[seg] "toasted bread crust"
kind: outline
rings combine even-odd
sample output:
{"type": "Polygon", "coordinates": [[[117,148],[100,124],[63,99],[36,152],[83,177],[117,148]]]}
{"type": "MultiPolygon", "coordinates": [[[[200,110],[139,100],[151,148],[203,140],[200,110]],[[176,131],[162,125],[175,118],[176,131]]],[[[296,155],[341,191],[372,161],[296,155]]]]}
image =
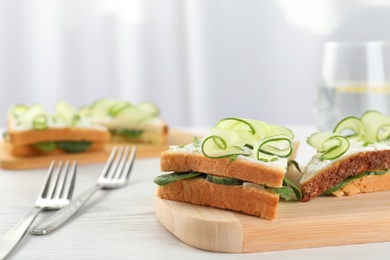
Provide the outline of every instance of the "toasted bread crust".
{"type": "Polygon", "coordinates": [[[308,201],[322,194],[327,190],[336,185],[348,177],[361,174],[367,171],[382,170],[390,167],[390,150],[382,150],[380,151],[370,151],[358,153],[336,161],[318,172],[313,178],[309,179],[303,183],[301,183],[302,191],[302,201],[308,201]]]}
{"type": "Polygon", "coordinates": [[[232,161],[228,158],[213,159],[206,157],[200,153],[189,153],[169,150],[162,153],[160,161],[160,167],[162,172],[191,172],[189,171],[199,172],[221,176],[236,178],[258,184],[265,184],[270,187],[281,187],[282,185],[285,172],[285,169],[278,167],[270,167],[265,164],[253,162],[248,160],[238,159],[232,161]]]}
{"type": "Polygon", "coordinates": [[[351,196],[360,193],[367,193],[385,191],[390,190],[390,174],[386,174],[382,175],[369,175],[356,180],[354,180],[348,183],[340,189],[332,194],[339,196],[351,196]]]}
{"type": "Polygon", "coordinates": [[[250,187],[221,185],[208,182],[203,178],[195,178],[195,179],[176,181],[164,186],[159,186],[157,190],[157,196],[163,199],[173,200],[183,202],[200,205],[203,205],[232,210],[259,217],[271,220],[275,218],[279,197],[277,194],[268,191],[264,189],[258,189],[250,187]]]}
{"type": "Polygon", "coordinates": [[[110,138],[110,133],[106,130],[90,128],[51,128],[44,130],[39,130],[17,131],[8,131],[10,142],[13,146],[24,146],[33,144],[41,142],[62,141],[91,141],[108,142],[110,138]]]}

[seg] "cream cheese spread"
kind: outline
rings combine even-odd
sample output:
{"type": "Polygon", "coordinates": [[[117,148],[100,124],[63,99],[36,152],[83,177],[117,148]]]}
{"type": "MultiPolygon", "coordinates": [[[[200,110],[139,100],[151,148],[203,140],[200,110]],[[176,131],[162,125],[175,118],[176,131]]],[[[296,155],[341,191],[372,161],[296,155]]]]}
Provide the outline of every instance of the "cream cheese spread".
{"type": "Polygon", "coordinates": [[[130,120],[117,119],[110,116],[106,116],[102,117],[91,117],[90,120],[95,123],[98,124],[103,125],[108,128],[111,129],[121,129],[119,128],[128,129],[132,129],[147,130],[158,131],[162,132],[164,128],[165,124],[162,120],[161,118],[151,118],[143,122],[139,123],[135,123],[130,120]]]}
{"type": "MultiPolygon", "coordinates": [[[[33,130],[32,123],[22,122],[21,122],[17,120],[12,120],[10,124],[10,129],[12,129],[12,131],[26,131],[33,130]]],[[[81,118],[78,122],[76,127],[78,128],[95,129],[105,131],[106,127],[96,124],[85,118],[81,118]]],[[[62,121],[54,120],[49,116],[48,115],[47,127],[50,128],[54,128],[58,129],[63,128],[69,128],[69,125],[62,121]]]]}
{"type": "MultiPolygon", "coordinates": [[[[275,167],[282,168],[286,173],[287,169],[288,160],[287,158],[283,158],[277,157],[276,161],[265,162],[257,160],[252,156],[250,156],[238,155],[237,159],[247,160],[248,161],[252,162],[266,165],[271,167],[275,167]]],[[[171,150],[176,152],[195,153],[202,153],[200,144],[196,146],[193,142],[189,144],[180,146],[170,146],[171,150]]]]}

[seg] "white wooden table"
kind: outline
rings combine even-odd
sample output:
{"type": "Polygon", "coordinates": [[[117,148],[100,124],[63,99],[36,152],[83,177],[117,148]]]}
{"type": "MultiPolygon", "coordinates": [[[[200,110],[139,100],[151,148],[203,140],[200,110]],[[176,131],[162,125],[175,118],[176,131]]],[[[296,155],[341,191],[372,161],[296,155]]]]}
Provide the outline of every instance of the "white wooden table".
{"type": "MultiPolygon", "coordinates": [[[[28,234],[9,259],[184,259],[311,259],[390,259],[390,242],[384,243],[367,244],[269,252],[246,254],[226,254],[203,251],[186,245],[165,229],[158,221],[154,213],[153,200],[156,186],[153,182],[154,177],[159,174],[159,157],[148,159],[136,159],[128,186],[118,190],[106,191],[98,191],[78,214],[62,228],[50,234],[43,236],[33,236],[28,234]]],[[[22,170],[14,171],[0,169],[0,236],[2,236],[29,212],[38,194],[46,173],[46,169],[22,170]]],[[[91,165],[79,165],[75,194],[75,197],[94,184],[104,165],[104,163],[91,165]]],[[[305,155],[305,141],[307,133],[311,133],[313,129],[304,127],[292,127],[298,137],[303,143],[298,160],[304,161],[308,159],[305,155]]],[[[46,212],[37,218],[36,223],[50,212],[46,212]]]]}

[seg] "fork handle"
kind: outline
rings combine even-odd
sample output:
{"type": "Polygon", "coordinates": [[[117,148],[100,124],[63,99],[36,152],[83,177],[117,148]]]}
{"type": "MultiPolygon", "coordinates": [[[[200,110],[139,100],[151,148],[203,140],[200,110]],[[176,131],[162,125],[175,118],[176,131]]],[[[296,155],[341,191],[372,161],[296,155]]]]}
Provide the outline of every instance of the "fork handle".
{"type": "Polygon", "coordinates": [[[25,218],[24,218],[20,221],[0,239],[0,259],[5,259],[16,247],[19,242],[20,242],[27,232],[27,231],[35,219],[42,210],[42,208],[40,208],[34,207],[25,218]]]}
{"type": "Polygon", "coordinates": [[[59,228],[75,214],[89,199],[99,188],[98,186],[94,186],[75,199],[70,203],[54,213],[51,216],[44,220],[32,229],[31,232],[34,235],[44,235],[49,233],[59,228]]]}

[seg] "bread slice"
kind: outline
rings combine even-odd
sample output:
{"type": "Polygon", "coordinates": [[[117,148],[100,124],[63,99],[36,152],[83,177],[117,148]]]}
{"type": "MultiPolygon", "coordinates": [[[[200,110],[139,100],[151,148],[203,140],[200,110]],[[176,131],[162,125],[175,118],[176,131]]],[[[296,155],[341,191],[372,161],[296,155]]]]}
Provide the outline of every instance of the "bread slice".
{"type": "Polygon", "coordinates": [[[246,181],[262,185],[265,184],[270,187],[281,187],[283,183],[283,179],[287,168],[283,162],[265,163],[248,159],[241,157],[233,161],[228,158],[211,159],[205,156],[200,152],[192,152],[168,150],[161,154],[160,163],[161,172],[198,172],[220,176],[235,178],[246,181]]]}
{"type": "MultiPolygon", "coordinates": [[[[321,195],[326,191],[345,180],[347,178],[351,176],[356,176],[368,172],[388,169],[390,166],[390,149],[378,150],[374,150],[369,147],[365,150],[351,150],[336,160],[320,161],[318,155],[314,156],[305,169],[305,170],[300,181],[302,192],[302,201],[308,201],[321,195]]],[[[383,179],[387,180],[388,176],[373,176],[369,175],[362,178],[364,179],[368,178],[359,187],[360,192],[367,192],[387,190],[388,186],[381,183],[383,179]],[[370,187],[366,187],[365,183],[370,183],[370,187]]],[[[348,190],[357,185],[358,181],[354,184],[350,184],[349,188],[345,187],[346,190],[345,195],[351,195],[358,192],[349,192],[348,190]]],[[[337,193],[341,195],[345,193],[337,193]]]]}
{"type": "Polygon", "coordinates": [[[273,190],[264,188],[263,186],[244,183],[244,185],[236,186],[230,186],[211,183],[205,180],[205,178],[195,178],[193,179],[176,181],[164,186],[159,186],[157,190],[157,196],[163,199],[173,200],[183,202],[214,207],[236,211],[251,215],[270,220],[275,218],[279,197],[273,190]]]}
{"type": "Polygon", "coordinates": [[[366,193],[386,191],[390,190],[390,175],[388,171],[386,174],[380,175],[373,175],[375,174],[364,176],[366,177],[359,178],[350,182],[349,182],[338,190],[332,193],[336,196],[351,196],[360,193],[366,193]]]}
{"type": "Polygon", "coordinates": [[[8,152],[12,155],[18,157],[31,157],[41,155],[57,154],[66,153],[66,152],[58,148],[48,152],[38,148],[35,145],[39,143],[54,142],[91,142],[91,145],[83,152],[87,152],[103,150],[110,139],[110,134],[106,129],[98,128],[51,128],[43,130],[32,130],[16,131],[11,129],[7,132],[8,140],[5,145],[8,152]]]}
{"type": "Polygon", "coordinates": [[[10,140],[13,146],[25,146],[41,142],[62,141],[81,141],[102,142],[100,143],[106,142],[111,138],[107,130],[103,128],[94,128],[72,127],[64,127],[62,128],[50,128],[43,130],[31,130],[19,131],[10,129],[8,133],[10,140]]]}

